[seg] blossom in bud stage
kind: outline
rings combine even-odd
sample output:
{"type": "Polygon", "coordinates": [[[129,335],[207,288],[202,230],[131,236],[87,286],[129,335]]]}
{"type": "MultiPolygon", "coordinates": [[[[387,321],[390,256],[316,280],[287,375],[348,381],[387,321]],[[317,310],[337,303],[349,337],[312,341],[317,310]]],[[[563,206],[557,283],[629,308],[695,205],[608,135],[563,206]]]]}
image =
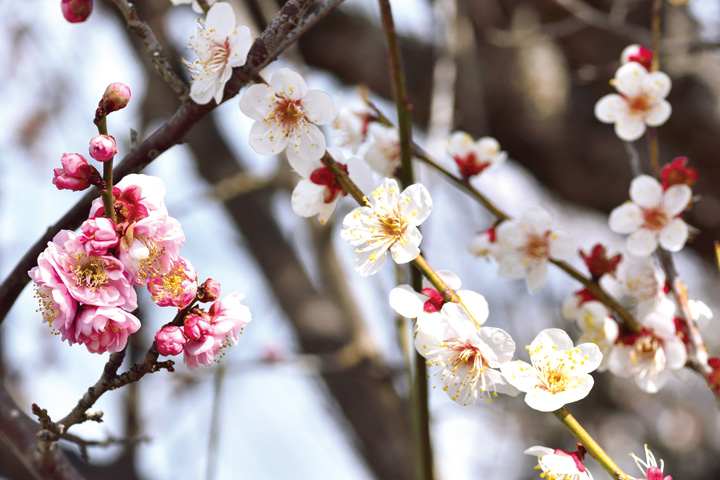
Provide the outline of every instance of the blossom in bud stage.
{"type": "Polygon", "coordinates": [[[546,279],[549,259],[565,260],[571,257],[577,250],[577,242],[569,233],[559,230],[550,230],[552,223],[552,218],[549,212],[540,207],[531,207],[525,211],[520,221],[508,220],[501,223],[496,230],[497,237],[496,244],[493,254],[499,264],[498,276],[511,279],[526,277],[529,291],[533,293],[540,289],[546,279]]]}
{"type": "Polygon", "coordinates": [[[197,297],[198,301],[202,303],[213,302],[219,298],[221,290],[221,285],[218,281],[211,279],[207,279],[204,283],[199,286],[197,292],[197,297]]]}
{"type": "Polygon", "coordinates": [[[401,166],[399,138],[397,130],[378,123],[372,122],[369,127],[368,131],[369,145],[364,154],[364,161],[375,171],[386,177],[391,177],[396,175],[401,166]]]}
{"type": "Polygon", "coordinates": [[[684,184],[674,185],[664,191],[660,183],[652,177],[647,175],[640,175],[631,181],[630,192],[630,201],[612,210],[609,220],[609,226],[613,231],[623,234],[631,234],[627,240],[627,248],[630,253],[640,256],[647,256],[652,254],[659,245],[672,252],[676,252],[682,249],[688,237],[688,227],[681,217],[692,196],[691,188],[684,184]]]}
{"type": "Polygon", "coordinates": [[[100,102],[100,109],[107,114],[124,108],[128,103],[131,97],[131,92],[128,86],[121,82],[114,82],[107,87],[100,102]]]}
{"type": "MultiPolygon", "coordinates": [[[[439,313],[445,303],[446,303],[441,294],[431,286],[427,279],[423,279],[423,287],[421,293],[417,292],[409,285],[400,285],[392,290],[389,295],[390,306],[399,314],[407,318],[417,318],[421,316],[439,313]]],[[[487,317],[488,313],[487,302],[483,296],[470,290],[459,290],[461,283],[459,277],[449,270],[438,270],[437,274],[449,288],[455,291],[460,298],[464,306],[470,314],[477,325],[481,325],[487,317]]]]}
{"type": "Polygon", "coordinates": [[[592,476],[583,463],[585,449],[579,444],[579,449],[574,452],[567,452],[557,449],[553,449],[541,446],[533,446],[524,451],[525,454],[530,455],[537,456],[539,465],[535,467],[542,471],[541,477],[550,480],[592,480],[592,476]]]}
{"type": "Polygon", "coordinates": [[[112,136],[106,135],[97,135],[90,140],[89,151],[90,156],[97,161],[104,162],[113,158],[117,153],[117,148],[115,140],[112,136]]]}
{"type": "MultiPolygon", "coordinates": [[[[203,10],[197,0],[171,0],[172,4],[175,5],[188,4],[192,4],[192,8],[194,12],[199,13],[203,13],[203,10]]],[[[211,6],[215,3],[216,0],[206,0],[207,4],[211,6]]]]}
{"type": "MultiPolygon", "coordinates": [[[[443,389],[451,399],[461,405],[474,404],[488,392],[490,401],[499,393],[514,395],[518,393],[497,369],[510,361],[515,350],[515,344],[509,334],[502,329],[491,327],[479,328],[461,305],[453,303],[445,303],[438,317],[419,316],[415,341],[416,350],[427,359],[427,365],[441,367],[440,380],[444,385],[443,389]]],[[[478,315],[477,322],[483,323],[488,315],[487,305],[482,312],[474,311],[473,315],[478,315]]]]}
{"type": "Polygon", "coordinates": [[[420,184],[411,185],[401,192],[395,179],[386,178],[371,192],[370,199],[366,199],[366,206],[356,208],[344,217],[341,237],[357,248],[354,269],[364,277],[379,272],[386,260],[387,252],[390,251],[396,263],[401,264],[409,262],[416,258],[420,252],[419,245],[423,237],[417,227],[428,217],[432,209],[432,200],[426,188],[420,184]]]}
{"type": "Polygon", "coordinates": [[[225,348],[230,345],[231,341],[237,345],[238,334],[246,324],[251,321],[251,315],[249,309],[241,303],[243,296],[236,292],[214,303],[204,317],[196,315],[186,317],[184,331],[188,339],[184,351],[184,360],[189,369],[197,368],[200,364],[209,365],[217,355],[222,353],[225,348]]]}
{"type": "MultiPolygon", "coordinates": [[[[293,212],[302,217],[312,217],[316,216],[321,224],[325,224],[336,208],[341,198],[347,194],[336,177],[328,167],[320,161],[316,161],[299,164],[298,174],[302,177],[293,191],[291,201],[293,212]]],[[[334,149],[330,149],[330,153],[340,166],[361,191],[368,191],[372,185],[372,172],[365,162],[352,156],[346,163],[341,151],[334,149]]]]}
{"type": "Polygon", "coordinates": [[[542,412],[551,412],[560,408],[566,404],[583,399],[588,395],[594,383],[589,373],[598,368],[602,360],[602,354],[596,344],[584,343],[574,347],[572,341],[566,332],[560,329],[551,328],[542,330],[528,347],[532,365],[520,360],[504,364],[501,369],[509,383],[521,391],[526,392],[525,401],[530,407],[542,412]]]}
{"type": "Polygon", "coordinates": [[[673,480],[671,475],[663,476],[664,463],[662,459],[660,461],[660,466],[658,467],[655,457],[649,449],[647,445],[644,445],[646,457],[644,461],[631,452],[630,456],[635,460],[636,464],[642,473],[646,480],[673,480]]]}
{"type": "Polygon", "coordinates": [[[54,177],[52,181],[55,186],[60,190],[65,189],[76,191],[81,191],[88,188],[91,185],[92,177],[100,178],[99,172],[87,162],[83,156],[75,153],[65,153],[61,158],[62,168],[54,169],[54,177]]]}
{"type": "Polygon", "coordinates": [[[474,175],[479,174],[492,165],[503,163],[507,157],[507,153],[500,150],[500,145],[494,138],[488,137],[482,137],[476,143],[469,134],[461,131],[457,131],[452,134],[447,143],[447,150],[449,154],[455,161],[459,168],[461,176],[466,179],[474,175]]]}
{"type": "Polygon", "coordinates": [[[189,261],[180,256],[167,273],[151,278],[147,283],[148,289],[152,296],[152,300],[159,306],[174,306],[179,308],[183,308],[189,305],[195,298],[198,286],[196,273],[189,261]]]}
{"type": "Polygon", "coordinates": [[[61,0],[61,8],[63,15],[68,22],[73,23],[85,22],[92,12],[93,8],[93,0],[61,0]]]}
{"type": "Polygon", "coordinates": [[[651,71],[651,64],[653,57],[653,51],[636,43],[625,48],[621,54],[621,63],[626,64],[631,62],[635,62],[643,66],[646,70],[651,71]]]}
{"type": "Polygon", "coordinates": [[[608,257],[605,247],[601,244],[597,243],[593,248],[590,254],[580,251],[580,255],[587,266],[593,280],[597,280],[605,274],[614,275],[618,265],[622,258],[622,254],[617,254],[611,257],[608,257]]]}
{"type": "Polygon", "coordinates": [[[478,233],[473,237],[468,245],[467,249],[470,254],[480,257],[484,257],[487,258],[494,255],[493,253],[496,245],[497,236],[495,226],[489,229],[478,233]]]}
{"type": "Polygon", "coordinates": [[[666,190],[674,185],[680,185],[684,184],[691,188],[691,190],[698,177],[698,172],[694,169],[686,166],[688,161],[687,157],[679,157],[663,167],[661,173],[661,183],[664,190],[666,190]]]}
{"type": "Polygon", "coordinates": [[[250,29],[246,26],[236,26],[234,10],[230,4],[225,2],[219,2],[212,6],[208,12],[205,21],[200,21],[195,35],[191,36],[190,48],[196,53],[197,57],[192,63],[183,61],[191,73],[191,87],[190,96],[197,104],[208,104],[213,98],[219,105],[223,98],[225,86],[232,74],[232,68],[244,65],[252,43],[252,37],[250,29]]]}
{"type": "Polygon", "coordinates": [[[84,221],[80,228],[81,232],[77,239],[83,243],[88,254],[101,256],[106,255],[108,251],[116,247],[120,240],[115,228],[115,224],[109,219],[105,217],[94,217],[84,221]]]}
{"type": "Polygon", "coordinates": [[[155,338],[156,347],[160,355],[167,356],[172,356],[180,354],[184,349],[184,347],[188,340],[183,331],[183,329],[178,326],[172,325],[166,325],[156,333],[155,338]]]}
{"type": "Polygon", "coordinates": [[[90,305],[83,305],[78,311],[75,323],[75,342],[82,344],[92,353],[119,352],[125,348],[128,336],[140,329],[140,321],[131,314],[121,308],[90,305]]]}
{"type": "Polygon", "coordinates": [[[240,110],[255,121],[250,130],[250,144],[255,151],[262,155],[277,154],[285,150],[291,166],[297,171],[304,170],[300,164],[318,160],[323,156],[326,144],[323,132],[316,126],[331,122],[336,114],[332,100],[327,93],[317,90],[308,90],[305,82],[301,76],[288,68],[281,68],[273,74],[268,85],[258,84],[250,86],[240,100],[240,110]]]}
{"type": "Polygon", "coordinates": [[[621,66],[617,71],[613,83],[619,94],[609,94],[600,99],[595,106],[595,116],[604,123],[614,123],[617,136],[624,141],[635,141],[645,133],[646,126],[659,126],[666,122],[671,113],[671,106],[665,99],[671,88],[671,80],[664,72],[655,72],[649,73],[640,63],[631,62],[621,66]]]}

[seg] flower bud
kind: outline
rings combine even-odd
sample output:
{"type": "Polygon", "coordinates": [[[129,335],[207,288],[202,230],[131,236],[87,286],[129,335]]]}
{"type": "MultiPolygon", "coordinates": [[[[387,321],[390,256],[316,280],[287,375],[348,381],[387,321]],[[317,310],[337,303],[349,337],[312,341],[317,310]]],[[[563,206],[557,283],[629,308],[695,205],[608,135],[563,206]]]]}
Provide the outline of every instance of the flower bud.
{"type": "Polygon", "coordinates": [[[199,302],[205,303],[209,302],[213,302],[219,298],[221,290],[221,286],[219,282],[212,279],[207,279],[203,284],[198,287],[197,294],[197,298],[199,302]]]}
{"type": "Polygon", "coordinates": [[[203,340],[203,337],[209,333],[210,327],[208,320],[201,316],[195,315],[189,315],[185,317],[184,326],[184,334],[191,340],[199,342],[203,340]]]}
{"type": "Polygon", "coordinates": [[[622,65],[632,62],[638,63],[645,67],[646,70],[650,71],[653,53],[650,49],[637,44],[633,44],[624,49],[621,55],[621,61],[622,65]]]}
{"type": "Polygon", "coordinates": [[[63,15],[68,22],[75,23],[84,22],[91,14],[93,7],[93,0],[61,0],[61,8],[63,15]]]}
{"type": "Polygon", "coordinates": [[[182,329],[180,327],[172,325],[166,325],[161,330],[156,333],[155,338],[156,346],[159,353],[164,356],[171,356],[180,354],[184,350],[184,346],[187,341],[182,329]]]}
{"type": "Polygon", "coordinates": [[[99,173],[95,168],[88,164],[84,157],[75,153],[66,153],[62,156],[61,161],[63,168],[54,169],[54,177],[52,181],[59,190],[66,189],[76,191],[80,191],[89,187],[92,182],[94,176],[99,178],[99,173]]]}
{"type": "Polygon", "coordinates": [[[128,103],[131,97],[131,92],[128,86],[120,82],[114,82],[108,86],[100,103],[100,108],[107,114],[124,108],[128,103]]]}
{"type": "Polygon", "coordinates": [[[112,136],[104,135],[97,135],[90,140],[89,153],[92,158],[100,162],[104,162],[112,159],[117,152],[116,142],[112,136]]]}

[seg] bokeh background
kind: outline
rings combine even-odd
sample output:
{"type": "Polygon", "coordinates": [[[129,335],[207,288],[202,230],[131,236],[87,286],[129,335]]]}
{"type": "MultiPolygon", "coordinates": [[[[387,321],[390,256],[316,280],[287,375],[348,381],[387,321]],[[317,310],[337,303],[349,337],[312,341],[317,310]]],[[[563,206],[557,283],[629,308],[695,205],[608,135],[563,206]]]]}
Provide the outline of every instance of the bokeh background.
{"type": "MultiPolygon", "coordinates": [[[[297,179],[282,158],[259,157],[247,145],[249,125],[233,98],[192,129],[185,142],[162,155],[145,171],[166,181],[169,213],[181,221],[187,238],[183,252],[202,276],[220,280],[224,293],[243,292],[254,318],[220,364],[190,372],[180,363],[174,373],[151,374],[136,385],[104,395],[95,408],[105,412],[104,423],[73,427],[77,436],[109,444],[90,448],[89,464],[79,459],[76,445],[60,442],[88,479],[413,479],[412,438],[408,409],[408,378],[395,324],[386,296],[398,280],[390,264],[377,277],[359,278],[352,270],[352,247],[339,240],[339,222],[354,205],[346,200],[327,226],[294,216],[288,198],[297,179]]],[[[512,160],[475,180],[476,186],[514,217],[538,202],[552,211],[557,225],[575,234],[585,251],[599,241],[620,252],[625,240],[607,229],[607,212],[627,199],[631,171],[623,143],[592,115],[595,101],[608,92],[623,47],[635,42],[650,46],[650,0],[393,0],[404,58],[417,140],[450,167],[442,142],[454,128],[497,138],[512,160]]],[[[150,64],[144,50],[110,1],[98,1],[88,22],[73,25],[63,21],[57,1],[2,2],[0,120],[0,278],[6,276],[29,247],[80,198],[76,193],[55,190],[51,175],[63,152],[85,152],[95,129],[91,118],[107,83],[123,81],[134,91],[129,107],[109,117],[109,131],[118,141],[120,157],[132,149],[133,130],[141,142],[181,105],[150,64]]],[[[675,261],[692,297],[718,308],[718,274],[711,243],[720,237],[720,119],[717,112],[720,93],[720,5],[714,0],[692,0],[686,5],[663,4],[661,68],[672,77],[673,116],[659,129],[661,164],[685,155],[700,173],[696,203],[686,219],[698,232],[675,261]]],[[[598,373],[591,396],[569,408],[628,474],[638,474],[628,454],[649,445],[676,479],[712,479],[720,473],[720,418],[717,404],[698,374],[685,370],[656,395],[643,393],[630,381],[598,373]]],[[[492,310],[488,324],[506,329],[516,340],[519,355],[540,329],[554,326],[578,333],[559,316],[561,301],[580,286],[553,268],[542,291],[530,297],[523,282],[499,279],[493,263],[468,256],[465,247],[475,232],[489,228],[493,218],[444,179],[420,167],[418,174],[433,196],[434,212],[424,227],[423,251],[435,269],[453,269],[466,287],[485,294],[492,310]]],[[[575,442],[553,417],[527,408],[520,397],[462,408],[438,389],[430,392],[437,479],[537,478],[533,460],[521,452],[537,444],[573,451],[575,442]]],[[[311,87],[329,91],[337,106],[360,107],[357,86],[364,85],[386,114],[393,116],[384,42],[375,1],[347,0],[267,69],[266,77],[282,65],[302,72],[311,87]]],[[[60,342],[41,321],[29,286],[0,326],[0,381],[26,413],[34,401],[59,420],[100,375],[107,358],[60,342]]],[[[179,72],[197,18],[189,6],[173,7],[168,0],[137,1],[138,16],[149,23],[179,72]]],[[[129,358],[140,358],[155,333],[173,315],[140,293],[142,329],[132,339],[129,358]]],[[[273,18],[282,2],[273,0],[231,0],[240,23],[250,25],[256,35],[273,18]]],[[[0,438],[0,478],[22,479],[30,477],[0,438]]],[[[700,325],[711,354],[720,356],[717,324],[700,325]]],[[[646,171],[649,167],[644,138],[636,142],[646,171]]],[[[589,461],[597,479],[606,475],[589,461]]],[[[329,143],[337,142],[336,132],[328,130],[329,143]]]]}

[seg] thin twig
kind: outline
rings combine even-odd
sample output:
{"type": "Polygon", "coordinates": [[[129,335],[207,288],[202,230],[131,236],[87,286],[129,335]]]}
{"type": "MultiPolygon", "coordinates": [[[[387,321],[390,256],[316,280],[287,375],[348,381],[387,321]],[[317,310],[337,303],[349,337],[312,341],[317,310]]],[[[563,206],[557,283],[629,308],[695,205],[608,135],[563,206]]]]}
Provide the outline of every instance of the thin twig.
{"type": "Polygon", "coordinates": [[[609,31],[638,43],[646,45],[650,43],[652,39],[652,34],[645,29],[630,24],[626,22],[619,21],[604,12],[596,9],[581,0],[555,0],[556,3],[560,5],[578,19],[594,27],[609,31]]]}

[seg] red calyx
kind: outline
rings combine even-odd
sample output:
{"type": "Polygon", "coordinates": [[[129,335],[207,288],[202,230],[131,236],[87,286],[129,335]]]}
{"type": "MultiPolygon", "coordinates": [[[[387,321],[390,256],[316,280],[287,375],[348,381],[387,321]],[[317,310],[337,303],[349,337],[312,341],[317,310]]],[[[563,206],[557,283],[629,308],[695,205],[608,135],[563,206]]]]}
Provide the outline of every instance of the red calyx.
{"type": "Polygon", "coordinates": [[[591,253],[588,254],[581,250],[580,254],[587,266],[594,281],[597,280],[603,275],[608,274],[614,275],[618,265],[622,258],[622,254],[617,254],[611,257],[608,257],[605,247],[603,245],[598,243],[592,249],[591,253]]]}
{"type": "MultiPolygon", "coordinates": [[[[337,178],[327,166],[323,166],[313,171],[310,176],[310,181],[315,184],[325,186],[326,188],[323,199],[324,203],[332,203],[338,195],[346,196],[347,193],[340,184],[337,178]]],[[[348,172],[346,165],[338,162],[338,164],[343,171],[347,174],[348,172]]]]}
{"type": "Polygon", "coordinates": [[[686,166],[688,161],[687,157],[679,157],[663,167],[661,173],[661,183],[664,190],[666,190],[673,185],[685,184],[692,188],[695,182],[698,178],[698,172],[694,169],[686,166]]]}

